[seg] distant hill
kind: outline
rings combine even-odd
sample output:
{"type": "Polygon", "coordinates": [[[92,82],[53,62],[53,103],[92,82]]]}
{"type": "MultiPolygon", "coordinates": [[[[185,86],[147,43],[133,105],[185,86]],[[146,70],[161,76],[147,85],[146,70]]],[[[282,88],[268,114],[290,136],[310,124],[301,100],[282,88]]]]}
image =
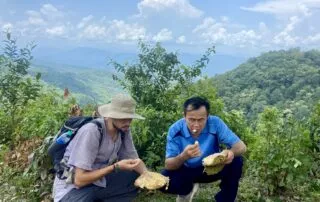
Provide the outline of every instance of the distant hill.
{"type": "MultiPolygon", "coordinates": [[[[120,63],[127,62],[136,62],[138,53],[128,52],[117,52],[110,50],[106,50],[95,48],[84,47],[80,47],[69,50],[63,50],[48,48],[35,48],[34,54],[35,62],[39,64],[65,64],[71,66],[76,66],[82,68],[106,69],[113,72],[113,68],[107,65],[111,58],[112,59],[120,63]]],[[[210,58],[210,62],[207,67],[203,70],[203,74],[209,76],[213,76],[217,74],[221,74],[235,68],[242,63],[246,61],[247,58],[228,55],[218,53],[214,55],[210,58]]],[[[201,58],[201,53],[197,54],[191,54],[182,52],[178,52],[178,57],[182,64],[189,65],[193,64],[197,60],[201,58]]]]}
{"type": "Polygon", "coordinates": [[[235,69],[222,75],[216,76],[212,78],[213,85],[217,87],[219,95],[223,98],[228,109],[238,109],[243,110],[249,119],[253,119],[267,106],[275,106],[281,109],[290,109],[298,118],[302,119],[308,115],[314,104],[320,100],[320,51],[314,50],[303,52],[298,49],[292,49],[287,51],[273,51],[265,53],[258,57],[252,58],[235,69]]]}
{"type": "MultiPolygon", "coordinates": [[[[108,62],[112,59],[120,63],[128,62],[133,63],[137,62],[137,53],[122,53],[109,51],[96,48],[81,47],[69,50],[66,50],[42,48],[37,47],[34,52],[34,59],[32,68],[30,69],[30,73],[41,72],[43,81],[62,90],[67,87],[73,95],[77,97],[81,104],[96,101],[102,103],[109,99],[114,94],[123,90],[116,82],[112,80],[112,75],[115,71],[112,66],[108,65],[108,62]]],[[[214,55],[210,58],[210,62],[208,65],[203,71],[203,75],[211,76],[223,73],[236,67],[245,60],[245,58],[223,55],[214,55]]],[[[185,53],[178,53],[178,57],[182,64],[190,65],[200,58],[201,54],[198,55],[185,53]]]]}
{"type": "Polygon", "coordinates": [[[123,90],[112,78],[112,73],[104,69],[100,69],[80,67],[69,65],[56,64],[48,63],[46,65],[37,63],[33,65],[30,69],[30,73],[33,74],[37,72],[41,72],[41,79],[45,82],[62,90],[66,88],[70,91],[71,95],[76,96],[81,104],[92,102],[103,103],[109,102],[113,94],[123,91],[123,90]]]}

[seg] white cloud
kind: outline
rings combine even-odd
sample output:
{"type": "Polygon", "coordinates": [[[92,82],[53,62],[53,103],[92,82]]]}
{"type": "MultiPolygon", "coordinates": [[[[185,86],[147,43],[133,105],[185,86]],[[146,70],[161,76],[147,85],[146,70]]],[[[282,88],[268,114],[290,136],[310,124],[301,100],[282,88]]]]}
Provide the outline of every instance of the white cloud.
{"type": "Polygon", "coordinates": [[[41,26],[48,24],[56,23],[59,18],[60,20],[63,16],[63,13],[57,9],[57,8],[50,4],[44,4],[40,9],[40,11],[28,10],[26,13],[28,17],[28,23],[32,25],[41,26]]]}
{"type": "Polygon", "coordinates": [[[240,30],[242,31],[233,34],[229,34],[227,44],[234,45],[232,44],[236,45],[239,44],[240,46],[245,47],[247,44],[256,45],[256,42],[261,39],[261,36],[257,34],[254,30],[240,30]]]}
{"type": "Polygon", "coordinates": [[[268,0],[270,1],[260,2],[251,7],[241,7],[241,9],[249,11],[266,13],[278,15],[299,15],[301,14],[305,16],[309,16],[312,15],[312,9],[318,9],[320,5],[320,1],[318,0],[268,0]]]}
{"type": "Polygon", "coordinates": [[[106,29],[107,31],[106,27],[98,25],[88,25],[88,26],[84,28],[84,30],[80,34],[80,38],[95,39],[102,39],[106,37],[107,36],[106,29]]]}
{"type": "Polygon", "coordinates": [[[224,27],[222,23],[220,23],[216,22],[213,18],[209,17],[204,19],[201,25],[199,25],[191,32],[200,34],[201,38],[205,39],[207,42],[218,43],[216,42],[221,42],[226,40],[227,31],[224,27]]]}
{"type": "Polygon", "coordinates": [[[269,30],[267,26],[264,22],[260,22],[259,25],[259,31],[264,34],[265,33],[269,32],[269,30]]]}
{"type": "Polygon", "coordinates": [[[55,19],[63,17],[63,13],[57,9],[57,8],[50,4],[45,4],[41,7],[40,11],[43,15],[50,19],[55,19]]]}
{"type": "Polygon", "coordinates": [[[229,18],[226,16],[221,16],[221,21],[226,23],[229,22],[229,18]]]}
{"type": "Polygon", "coordinates": [[[300,20],[297,16],[294,16],[290,18],[290,23],[286,26],[284,30],[285,32],[289,32],[293,31],[293,30],[298,23],[301,22],[301,18],[300,20]]]}
{"type": "Polygon", "coordinates": [[[54,26],[56,27],[48,28],[46,29],[46,33],[47,33],[53,36],[61,36],[65,34],[65,27],[63,26],[54,26]]]}
{"type": "Polygon", "coordinates": [[[93,18],[93,16],[91,15],[88,16],[83,18],[82,19],[80,23],[78,23],[77,28],[82,28],[88,24],[88,22],[90,22],[93,18]]]}
{"type": "Polygon", "coordinates": [[[198,25],[193,31],[193,33],[197,33],[203,39],[207,42],[216,44],[219,43],[227,45],[235,45],[241,47],[247,46],[250,45],[256,45],[256,44],[261,38],[262,37],[253,30],[241,30],[237,32],[232,33],[227,30],[227,25],[219,22],[217,22],[212,18],[207,18],[205,19],[204,19],[202,24],[198,25]]]}
{"type": "Polygon", "coordinates": [[[183,34],[182,36],[179,36],[176,41],[177,43],[182,44],[186,42],[186,38],[183,34]]]}
{"type": "Polygon", "coordinates": [[[303,42],[306,44],[316,45],[314,44],[320,42],[320,33],[319,33],[317,34],[316,34],[312,36],[308,36],[303,42]]]}
{"type": "Polygon", "coordinates": [[[164,41],[168,41],[172,39],[172,32],[170,31],[166,28],[163,29],[159,31],[161,32],[158,32],[155,36],[154,35],[152,39],[155,41],[159,42],[164,41]]]}
{"type": "Polygon", "coordinates": [[[36,25],[41,26],[39,25],[44,25],[46,24],[44,20],[41,15],[42,14],[36,11],[30,10],[25,13],[28,15],[28,23],[32,25],[36,25]]]}
{"type": "Polygon", "coordinates": [[[146,32],[145,28],[137,24],[128,24],[121,20],[113,20],[111,25],[109,29],[109,33],[112,33],[116,35],[116,39],[118,40],[125,41],[134,41],[140,39],[144,39],[146,36],[146,32]]]}
{"type": "Polygon", "coordinates": [[[2,30],[4,31],[8,31],[11,32],[13,28],[13,25],[10,23],[6,23],[2,26],[2,30]]]}
{"type": "Polygon", "coordinates": [[[144,0],[138,3],[138,8],[140,12],[140,15],[144,15],[147,11],[150,11],[150,9],[158,11],[169,10],[173,10],[179,14],[180,15],[185,17],[196,18],[203,16],[203,12],[192,5],[190,3],[188,0],[144,0]]]}
{"type": "Polygon", "coordinates": [[[146,31],[144,27],[137,24],[128,24],[121,20],[114,20],[109,22],[101,24],[94,24],[86,25],[83,29],[83,30],[79,35],[80,38],[98,40],[103,40],[107,42],[124,41],[122,42],[129,41],[135,41],[139,39],[145,39],[146,37],[146,31]]]}
{"type": "Polygon", "coordinates": [[[282,31],[278,34],[275,35],[273,39],[273,43],[278,44],[276,45],[292,46],[296,45],[296,43],[299,38],[300,37],[294,36],[292,36],[291,32],[294,30],[296,25],[300,22],[301,22],[301,18],[300,20],[297,16],[294,16],[290,18],[290,20],[289,24],[287,24],[283,31],[282,31]]]}

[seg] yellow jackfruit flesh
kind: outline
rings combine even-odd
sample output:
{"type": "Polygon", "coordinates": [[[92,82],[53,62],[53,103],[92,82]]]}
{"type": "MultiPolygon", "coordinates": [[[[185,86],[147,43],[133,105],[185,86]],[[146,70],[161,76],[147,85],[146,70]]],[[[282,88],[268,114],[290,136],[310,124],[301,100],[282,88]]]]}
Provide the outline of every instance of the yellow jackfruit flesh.
{"type": "Polygon", "coordinates": [[[228,152],[226,151],[224,151],[220,153],[217,153],[210,155],[205,158],[204,158],[202,163],[204,167],[204,172],[205,172],[209,175],[213,175],[218,173],[219,172],[224,168],[224,164],[223,164],[227,157],[228,152]]]}
{"type": "Polygon", "coordinates": [[[169,183],[169,178],[162,175],[162,174],[154,172],[147,171],[140,175],[135,181],[134,185],[143,189],[153,190],[161,188],[166,185],[166,189],[168,189],[169,183]]]}

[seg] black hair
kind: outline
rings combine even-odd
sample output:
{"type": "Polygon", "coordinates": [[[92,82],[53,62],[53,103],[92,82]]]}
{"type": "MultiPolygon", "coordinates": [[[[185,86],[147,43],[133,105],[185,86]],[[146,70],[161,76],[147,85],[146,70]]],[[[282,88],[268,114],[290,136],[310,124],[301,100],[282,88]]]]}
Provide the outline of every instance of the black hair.
{"type": "Polygon", "coordinates": [[[203,97],[198,96],[194,96],[186,100],[183,105],[184,109],[184,114],[185,116],[187,112],[190,111],[196,110],[203,106],[206,108],[207,114],[211,113],[210,112],[210,105],[207,99],[203,97]]]}

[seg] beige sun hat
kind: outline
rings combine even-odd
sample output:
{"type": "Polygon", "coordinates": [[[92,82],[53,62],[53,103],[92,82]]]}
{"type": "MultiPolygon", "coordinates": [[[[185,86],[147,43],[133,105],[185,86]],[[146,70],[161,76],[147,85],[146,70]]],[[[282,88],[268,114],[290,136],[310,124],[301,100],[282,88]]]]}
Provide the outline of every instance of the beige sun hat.
{"type": "Polygon", "coordinates": [[[133,98],[127,95],[123,94],[117,94],[112,98],[111,103],[99,106],[98,108],[98,112],[101,116],[106,117],[118,119],[145,119],[145,118],[135,113],[136,102],[135,102],[133,98]]]}

